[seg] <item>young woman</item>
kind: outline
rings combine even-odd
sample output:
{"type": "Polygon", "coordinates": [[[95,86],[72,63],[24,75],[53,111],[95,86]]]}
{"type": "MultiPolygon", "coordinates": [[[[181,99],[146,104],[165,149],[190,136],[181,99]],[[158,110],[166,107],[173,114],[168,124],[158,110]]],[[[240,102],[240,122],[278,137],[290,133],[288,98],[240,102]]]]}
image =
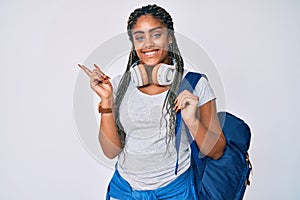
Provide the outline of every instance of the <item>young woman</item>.
{"type": "Polygon", "coordinates": [[[107,199],[197,199],[190,171],[190,155],[189,144],[186,133],[182,133],[178,153],[175,147],[176,112],[180,111],[183,120],[197,144],[202,154],[217,160],[223,153],[226,142],[217,117],[215,96],[205,76],[199,80],[193,93],[186,91],[177,94],[179,84],[187,72],[184,68],[184,63],[177,45],[175,37],[172,18],[166,10],[156,5],[149,5],[134,10],[129,17],[127,29],[132,46],[126,71],[122,76],[117,76],[112,80],[97,67],[92,71],[83,65],[79,65],[90,77],[91,87],[101,99],[99,106],[101,117],[99,136],[99,140],[104,153],[107,157],[112,158],[118,156],[115,173],[109,185],[107,199]],[[163,84],[157,81],[157,70],[163,66],[171,73],[171,81],[163,84]],[[135,74],[143,72],[142,79],[136,79],[135,74]],[[178,161],[178,169],[175,175],[175,165],[178,161]]]}

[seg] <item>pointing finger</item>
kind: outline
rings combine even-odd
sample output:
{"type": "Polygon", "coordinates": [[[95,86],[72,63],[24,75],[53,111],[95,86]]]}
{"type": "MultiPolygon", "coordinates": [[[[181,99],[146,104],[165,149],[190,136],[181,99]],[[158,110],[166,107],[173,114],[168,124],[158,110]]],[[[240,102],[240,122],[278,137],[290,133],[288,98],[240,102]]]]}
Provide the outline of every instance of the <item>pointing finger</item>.
{"type": "Polygon", "coordinates": [[[80,64],[77,65],[90,77],[92,76],[92,71],[85,66],[80,64]]]}
{"type": "Polygon", "coordinates": [[[110,78],[109,79],[111,78],[107,76],[100,68],[100,67],[95,64],[94,63],[94,67],[98,70],[99,70],[100,73],[104,76],[106,76],[106,78],[110,78]]]}

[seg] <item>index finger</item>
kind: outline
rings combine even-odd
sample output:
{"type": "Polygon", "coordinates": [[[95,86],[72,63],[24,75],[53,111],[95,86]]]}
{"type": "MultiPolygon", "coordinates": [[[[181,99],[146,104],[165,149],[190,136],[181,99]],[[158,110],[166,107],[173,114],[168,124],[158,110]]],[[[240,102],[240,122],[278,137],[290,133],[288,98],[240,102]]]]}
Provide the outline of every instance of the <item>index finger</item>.
{"type": "Polygon", "coordinates": [[[80,64],[77,65],[90,77],[92,76],[92,71],[85,66],[80,64]]]}

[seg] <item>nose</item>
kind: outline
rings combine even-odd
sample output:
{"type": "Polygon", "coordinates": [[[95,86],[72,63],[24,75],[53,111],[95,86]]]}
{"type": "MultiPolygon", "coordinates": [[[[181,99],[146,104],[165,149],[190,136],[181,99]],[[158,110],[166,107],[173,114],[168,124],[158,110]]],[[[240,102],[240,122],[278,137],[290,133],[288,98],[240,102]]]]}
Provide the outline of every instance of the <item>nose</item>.
{"type": "Polygon", "coordinates": [[[154,46],[154,44],[151,37],[146,37],[145,40],[144,47],[146,48],[150,48],[154,46]]]}

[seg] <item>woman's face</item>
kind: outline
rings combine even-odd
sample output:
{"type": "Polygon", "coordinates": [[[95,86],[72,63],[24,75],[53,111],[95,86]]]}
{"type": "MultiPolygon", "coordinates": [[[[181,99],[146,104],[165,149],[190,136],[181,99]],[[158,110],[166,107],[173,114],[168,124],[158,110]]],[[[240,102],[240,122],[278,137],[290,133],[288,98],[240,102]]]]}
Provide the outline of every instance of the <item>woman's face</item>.
{"type": "Polygon", "coordinates": [[[133,36],[133,41],[136,52],[141,64],[145,64],[151,66],[153,66],[159,63],[163,63],[170,64],[171,60],[168,55],[168,43],[171,42],[171,37],[168,36],[167,29],[165,25],[161,23],[161,21],[148,14],[149,15],[143,15],[137,19],[137,21],[133,28],[132,32],[133,36]]]}

